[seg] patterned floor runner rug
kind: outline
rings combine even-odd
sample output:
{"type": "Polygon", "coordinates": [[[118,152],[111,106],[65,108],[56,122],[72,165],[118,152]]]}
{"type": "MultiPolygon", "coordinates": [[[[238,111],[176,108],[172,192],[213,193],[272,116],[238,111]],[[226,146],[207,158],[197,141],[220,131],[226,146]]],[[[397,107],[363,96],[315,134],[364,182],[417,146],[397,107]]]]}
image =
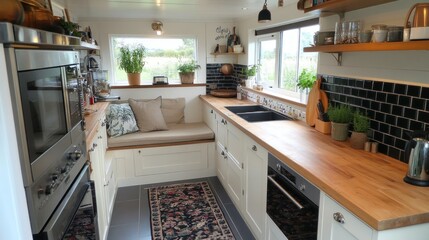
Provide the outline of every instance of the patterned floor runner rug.
{"type": "Polygon", "coordinates": [[[162,186],[149,189],[149,200],[151,215],[152,239],[157,240],[189,240],[193,239],[216,240],[233,240],[234,238],[222,212],[210,188],[208,182],[203,182],[179,184],[166,186],[162,186]]]}

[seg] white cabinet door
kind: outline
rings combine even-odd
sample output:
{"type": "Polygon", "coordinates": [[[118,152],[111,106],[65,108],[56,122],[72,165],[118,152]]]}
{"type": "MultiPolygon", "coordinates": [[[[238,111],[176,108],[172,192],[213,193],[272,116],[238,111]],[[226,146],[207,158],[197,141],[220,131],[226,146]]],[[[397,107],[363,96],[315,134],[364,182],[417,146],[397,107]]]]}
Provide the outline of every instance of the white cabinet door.
{"type": "Polygon", "coordinates": [[[245,143],[245,161],[244,165],[245,172],[244,191],[245,195],[244,199],[244,217],[250,228],[257,239],[261,239],[265,236],[266,216],[266,202],[267,180],[268,151],[266,150],[249,138],[247,136],[245,143]]]}
{"type": "Polygon", "coordinates": [[[110,168],[106,177],[107,181],[104,185],[105,201],[106,211],[107,225],[110,225],[110,222],[113,210],[116,190],[116,181],[115,170],[115,166],[113,163],[110,168]]]}
{"type": "Polygon", "coordinates": [[[203,104],[203,119],[204,121],[212,131],[214,131],[216,135],[217,126],[216,128],[216,112],[211,107],[206,104],[203,104]]]}
{"type": "Polygon", "coordinates": [[[321,192],[321,208],[320,213],[321,215],[319,224],[320,236],[322,240],[367,240],[372,239],[373,229],[371,228],[362,221],[332,199],[327,195],[321,192]]]}
{"type": "Polygon", "coordinates": [[[228,194],[233,201],[235,205],[238,209],[242,209],[243,189],[243,183],[242,185],[243,179],[242,180],[243,173],[243,169],[241,168],[241,164],[239,164],[229,156],[227,158],[228,163],[227,176],[227,186],[226,190],[228,194]]]}
{"type": "Polygon", "coordinates": [[[217,175],[225,189],[227,185],[227,181],[228,165],[227,154],[225,150],[223,145],[221,145],[218,141],[216,149],[217,154],[216,159],[216,163],[217,175]]]}
{"type": "Polygon", "coordinates": [[[266,238],[264,239],[269,240],[288,240],[281,230],[275,224],[268,215],[266,215],[267,223],[266,238]]]}

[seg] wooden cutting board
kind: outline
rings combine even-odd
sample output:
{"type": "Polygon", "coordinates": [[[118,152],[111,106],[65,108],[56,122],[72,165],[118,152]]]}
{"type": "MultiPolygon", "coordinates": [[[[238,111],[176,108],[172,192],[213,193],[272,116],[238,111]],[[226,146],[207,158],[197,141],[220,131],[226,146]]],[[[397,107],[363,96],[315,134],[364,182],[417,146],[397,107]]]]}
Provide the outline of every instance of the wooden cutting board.
{"type": "Polygon", "coordinates": [[[320,90],[321,81],[320,77],[319,79],[317,79],[309,93],[308,100],[306,108],[306,123],[310,126],[315,126],[315,123],[318,116],[317,104],[319,100],[319,98],[322,102],[325,112],[326,112],[328,105],[328,99],[326,93],[322,90],[320,90]]]}

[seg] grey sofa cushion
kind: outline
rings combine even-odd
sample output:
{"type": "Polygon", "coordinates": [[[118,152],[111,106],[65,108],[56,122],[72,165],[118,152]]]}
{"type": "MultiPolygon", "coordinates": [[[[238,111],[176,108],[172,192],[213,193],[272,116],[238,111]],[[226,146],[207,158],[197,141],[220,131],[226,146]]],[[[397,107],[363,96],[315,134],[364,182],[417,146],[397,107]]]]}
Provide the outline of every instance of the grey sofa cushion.
{"type": "Polygon", "coordinates": [[[108,147],[142,146],[140,145],[152,144],[171,143],[191,141],[202,140],[210,140],[214,138],[214,134],[208,126],[204,123],[184,123],[180,124],[168,124],[168,131],[142,132],[137,132],[125,135],[115,138],[108,138],[108,147]]]}

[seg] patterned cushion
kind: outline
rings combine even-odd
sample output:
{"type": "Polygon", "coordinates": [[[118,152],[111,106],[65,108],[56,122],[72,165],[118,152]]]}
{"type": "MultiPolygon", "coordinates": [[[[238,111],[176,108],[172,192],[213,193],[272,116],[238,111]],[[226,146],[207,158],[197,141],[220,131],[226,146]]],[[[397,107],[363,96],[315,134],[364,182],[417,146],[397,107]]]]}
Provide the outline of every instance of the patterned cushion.
{"type": "Polygon", "coordinates": [[[112,137],[117,137],[129,133],[135,132],[139,130],[137,126],[136,120],[133,112],[128,104],[111,104],[107,112],[106,117],[108,125],[107,133],[112,137]]]}

